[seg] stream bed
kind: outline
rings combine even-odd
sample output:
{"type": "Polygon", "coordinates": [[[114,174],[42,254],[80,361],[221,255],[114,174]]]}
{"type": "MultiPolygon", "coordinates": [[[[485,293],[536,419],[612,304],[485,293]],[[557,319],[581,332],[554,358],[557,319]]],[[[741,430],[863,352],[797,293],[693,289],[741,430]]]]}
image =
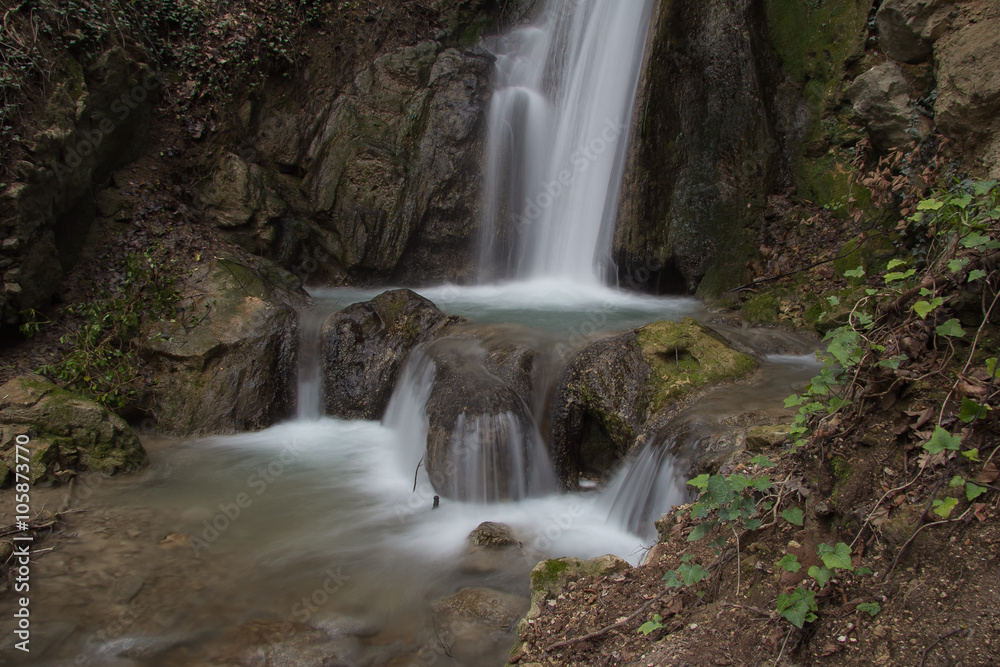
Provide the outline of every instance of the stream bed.
{"type": "MultiPolygon", "coordinates": [[[[540,559],[562,556],[589,558],[611,552],[637,564],[656,537],[650,521],[635,522],[620,506],[644,504],[646,518],[686,500],[683,465],[663,452],[628,460],[605,486],[490,505],[443,500],[432,510],[435,491],[415,461],[424,433],[377,422],[334,420],[300,408],[299,418],[256,433],[182,441],[146,438],[152,464],[143,474],[123,479],[83,478],[73,491],[70,506],[89,511],[69,516],[68,527],[52,541],[54,551],[39,557],[32,600],[39,650],[31,664],[212,665],[502,665],[515,638],[512,626],[527,609],[528,573],[540,559]],[[521,547],[503,552],[470,549],[466,537],[483,521],[502,522],[511,527],[521,547]],[[479,598],[449,598],[470,588],[479,598]],[[634,469],[655,473],[636,483],[634,469]],[[477,622],[468,622],[468,610],[478,605],[477,622]]],[[[634,295],[609,289],[548,282],[462,288],[449,286],[420,291],[444,310],[480,323],[513,322],[551,340],[585,339],[662,319],[711,318],[695,300],[634,295]]],[[[685,413],[704,428],[724,428],[728,415],[774,407],[816,372],[815,359],[786,349],[808,350],[810,342],[771,330],[734,332],[780,354],[765,355],[754,381],[719,388],[685,413]]],[[[314,294],[319,309],[331,312],[377,293],[355,290],[325,290],[314,294]]],[[[55,510],[66,490],[50,489],[49,509],[55,510]]],[[[299,393],[319,405],[321,393],[314,388],[299,393]]],[[[301,382],[318,382],[318,375],[303,374],[301,382]]]]}

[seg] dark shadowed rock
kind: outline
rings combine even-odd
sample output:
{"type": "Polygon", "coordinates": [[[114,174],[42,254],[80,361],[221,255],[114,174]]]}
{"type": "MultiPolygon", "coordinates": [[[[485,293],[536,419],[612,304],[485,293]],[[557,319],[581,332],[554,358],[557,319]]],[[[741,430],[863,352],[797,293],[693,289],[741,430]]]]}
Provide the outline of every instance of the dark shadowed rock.
{"type": "Polygon", "coordinates": [[[886,55],[895,60],[910,63],[920,63],[929,60],[932,53],[934,41],[942,35],[950,23],[949,16],[953,7],[951,0],[886,0],[879,9],[876,16],[881,45],[886,55]]]}
{"type": "Polygon", "coordinates": [[[365,303],[356,304],[330,316],[324,324],[322,334],[322,349],[325,384],[325,412],[332,416],[351,419],[379,419],[387,405],[397,378],[410,351],[418,344],[431,338],[446,326],[459,322],[460,318],[449,316],[440,311],[433,303],[410,290],[390,290],[365,303]]]}

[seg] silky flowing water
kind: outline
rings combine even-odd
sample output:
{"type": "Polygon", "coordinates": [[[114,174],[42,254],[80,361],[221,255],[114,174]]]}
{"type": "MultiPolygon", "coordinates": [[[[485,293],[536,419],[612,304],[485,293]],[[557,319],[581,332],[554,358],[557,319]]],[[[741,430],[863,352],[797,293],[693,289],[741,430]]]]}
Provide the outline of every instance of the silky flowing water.
{"type": "MultiPolygon", "coordinates": [[[[307,385],[299,392],[317,405],[299,407],[298,418],[261,432],[152,445],[150,470],[129,479],[89,482],[75,489],[73,506],[90,509],[71,521],[77,535],[63,540],[41,563],[33,611],[44,623],[49,654],[35,664],[105,664],[192,665],[273,659],[304,635],[287,624],[301,621],[332,636],[323,649],[342,651],[344,665],[501,665],[514,639],[513,632],[449,625],[431,610],[432,603],[465,588],[487,587],[526,598],[529,570],[542,558],[561,556],[592,557],[612,552],[636,564],[654,539],[651,520],[685,498],[682,470],[661,446],[637,452],[637,462],[628,460],[604,488],[491,504],[443,501],[432,510],[434,491],[423,473],[414,474],[422,451],[421,392],[433,377],[416,375],[399,382],[385,422],[347,421],[318,417],[319,391],[307,385]],[[508,523],[524,546],[516,555],[487,561],[467,554],[466,536],[483,520],[508,523]],[[143,584],[131,600],[129,586],[143,584]]],[[[694,300],[643,296],[601,288],[587,290],[553,283],[463,288],[449,286],[422,291],[445,309],[478,322],[513,321],[538,328],[540,340],[566,340],[631,328],[649,320],[709,317],[694,300]]],[[[816,371],[811,356],[766,357],[755,383],[721,388],[687,414],[690,419],[719,428],[727,414],[776,405],[816,371]]],[[[357,290],[317,291],[318,309],[333,310],[375,294],[357,290]]],[[[319,380],[303,375],[305,385],[319,380]]]]}

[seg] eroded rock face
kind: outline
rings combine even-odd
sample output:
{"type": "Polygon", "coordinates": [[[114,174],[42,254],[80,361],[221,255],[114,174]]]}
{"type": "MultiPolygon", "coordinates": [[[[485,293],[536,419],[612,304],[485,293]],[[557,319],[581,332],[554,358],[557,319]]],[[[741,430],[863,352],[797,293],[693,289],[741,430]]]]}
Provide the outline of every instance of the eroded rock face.
{"type": "Polygon", "coordinates": [[[932,54],[934,41],[943,35],[949,25],[953,4],[950,0],[885,0],[876,15],[881,45],[886,55],[894,60],[910,63],[919,63],[928,61],[932,54]]]}
{"type": "Polygon", "coordinates": [[[0,388],[0,457],[7,468],[15,471],[17,436],[28,436],[30,479],[34,482],[49,480],[66,480],[75,471],[95,471],[109,475],[139,469],[147,463],[146,453],[132,429],[120,418],[99,404],[60,388],[39,375],[28,375],[13,379],[0,388]]]}
{"type": "Polygon", "coordinates": [[[410,290],[391,290],[368,302],[356,304],[330,316],[324,324],[322,334],[322,353],[324,361],[325,414],[346,419],[380,419],[387,406],[398,376],[409,353],[418,344],[433,337],[447,326],[459,322],[460,318],[449,316],[440,311],[433,303],[410,290]]]}
{"type": "MultiPolygon", "coordinates": [[[[264,428],[290,415],[294,406],[295,354],[297,343],[297,322],[294,309],[277,295],[283,289],[269,278],[233,259],[217,258],[208,265],[190,288],[191,293],[197,294],[189,311],[197,321],[180,320],[153,324],[146,344],[148,361],[158,379],[153,402],[158,431],[175,435],[237,432],[264,428]]],[[[293,291],[287,296],[298,297],[293,291]]]]}
{"type": "Polygon", "coordinates": [[[142,153],[152,105],[159,85],[149,66],[121,47],[114,47],[96,57],[85,67],[67,53],[52,55],[51,91],[34,119],[37,131],[23,139],[28,158],[14,167],[15,182],[0,192],[0,271],[4,276],[0,295],[0,325],[16,324],[19,310],[45,307],[57,290],[62,275],[74,264],[96,214],[93,202],[94,184],[106,180],[110,173],[142,153]]]}
{"type": "Polygon", "coordinates": [[[1000,77],[996,76],[1000,68],[1000,17],[995,13],[975,23],[970,23],[941,39],[935,46],[935,63],[937,71],[938,94],[935,105],[936,120],[941,131],[957,143],[962,152],[965,167],[978,174],[994,178],[1000,177],[1000,77]]]}
{"type": "Polygon", "coordinates": [[[281,108],[267,108],[255,130],[253,155],[262,161],[268,175],[255,173],[262,168],[252,164],[235,174],[231,157],[221,164],[209,191],[218,193],[216,223],[247,250],[261,250],[292,270],[322,281],[393,279],[411,284],[444,279],[458,280],[471,276],[471,243],[479,207],[479,177],[492,57],[481,49],[447,48],[435,41],[426,41],[380,55],[317,113],[297,108],[283,100],[281,108]]]}

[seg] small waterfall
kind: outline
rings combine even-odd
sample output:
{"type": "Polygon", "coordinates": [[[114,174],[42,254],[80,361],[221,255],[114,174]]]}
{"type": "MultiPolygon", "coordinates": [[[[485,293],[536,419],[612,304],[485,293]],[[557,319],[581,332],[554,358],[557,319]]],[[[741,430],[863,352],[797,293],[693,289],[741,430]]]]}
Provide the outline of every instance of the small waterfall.
{"type": "Polygon", "coordinates": [[[436,369],[432,359],[419,347],[411,352],[403,371],[395,386],[382,421],[384,425],[393,429],[397,434],[398,449],[402,470],[412,472],[425,456],[429,419],[426,408],[434,383],[436,369]]]}
{"type": "Polygon", "coordinates": [[[518,29],[490,46],[497,56],[494,94],[490,112],[481,245],[481,264],[485,279],[513,277],[521,278],[560,277],[594,283],[606,280],[611,272],[610,247],[616,216],[628,130],[653,4],[652,0],[548,0],[536,24],[518,29]]]}
{"type": "Polygon", "coordinates": [[[533,423],[527,428],[516,415],[507,412],[497,415],[477,415],[470,418],[460,414],[451,437],[451,447],[455,455],[456,473],[452,479],[451,496],[474,502],[493,502],[522,499],[556,492],[557,484],[545,447],[533,423]]]}
{"type": "Polygon", "coordinates": [[[602,500],[608,507],[608,521],[638,535],[652,535],[654,521],[673,506],[685,502],[688,496],[684,481],[680,479],[675,468],[675,449],[673,441],[645,445],[635,458],[621,469],[612,482],[602,493],[602,500]]]}
{"type": "Polygon", "coordinates": [[[299,313],[300,339],[297,370],[297,418],[301,421],[317,421],[322,416],[323,394],[321,336],[323,324],[328,313],[321,310],[311,310],[299,313]]]}

